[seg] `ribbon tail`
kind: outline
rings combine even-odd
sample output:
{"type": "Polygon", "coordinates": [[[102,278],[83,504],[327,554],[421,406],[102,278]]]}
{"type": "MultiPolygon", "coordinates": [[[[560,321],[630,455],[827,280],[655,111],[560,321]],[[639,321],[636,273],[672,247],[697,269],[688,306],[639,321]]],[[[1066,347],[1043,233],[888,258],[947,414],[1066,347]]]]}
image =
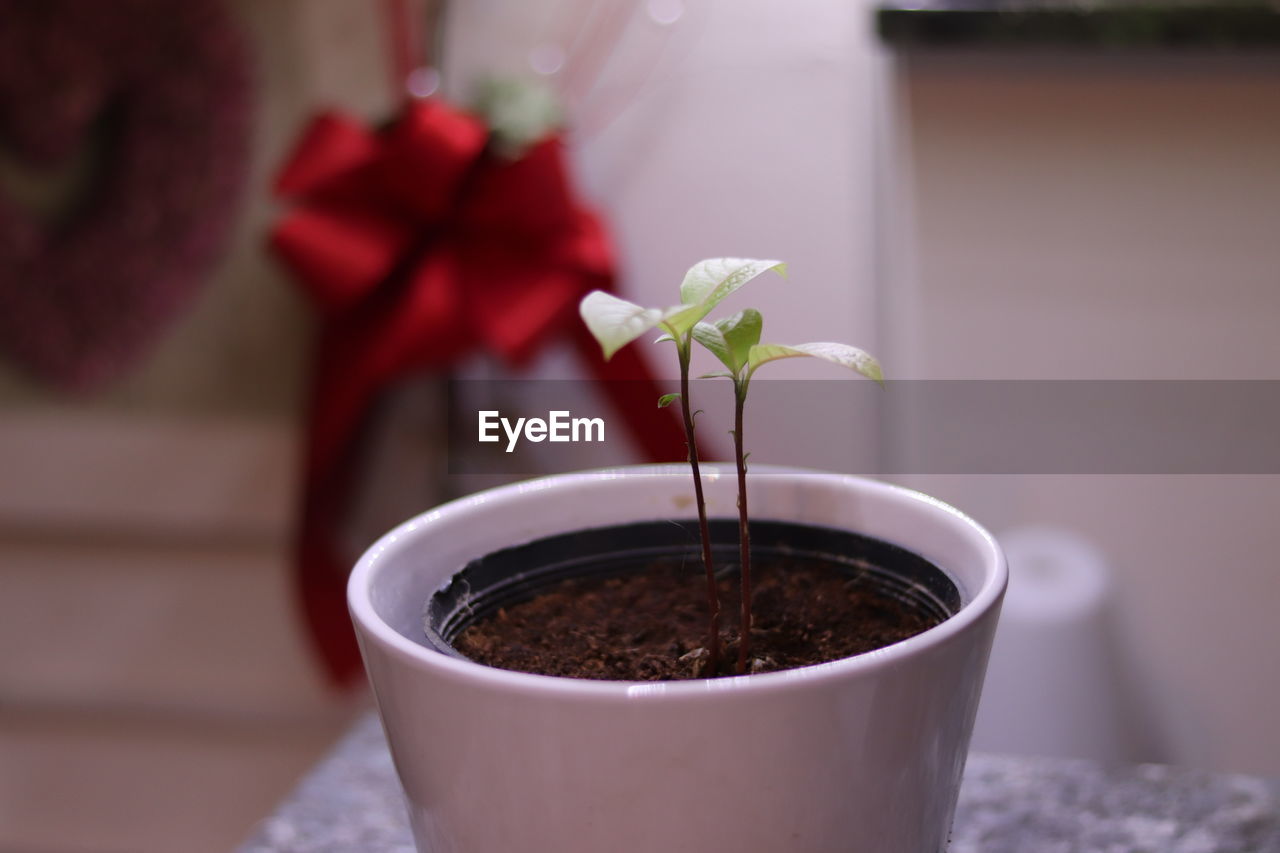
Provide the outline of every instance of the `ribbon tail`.
{"type": "Polygon", "coordinates": [[[456,278],[451,257],[445,252],[434,252],[407,274],[401,287],[388,286],[387,299],[369,305],[349,319],[331,323],[321,336],[309,412],[304,488],[295,537],[295,571],[304,620],[329,677],[336,686],[348,686],[363,670],[346,606],[346,584],[353,555],[341,537],[364,462],[366,439],[384,391],[390,384],[413,372],[440,367],[452,362],[468,345],[453,319],[457,313],[456,278]]]}
{"type": "Polygon", "coordinates": [[[582,322],[571,323],[573,343],[596,380],[601,380],[600,386],[611,405],[623,418],[635,445],[649,462],[677,462],[687,460],[688,454],[682,420],[674,408],[658,408],[657,401],[664,391],[635,347],[625,347],[606,362],[601,356],[599,344],[582,322]]]}
{"type": "MultiPolygon", "coordinates": [[[[342,513],[322,503],[305,500],[295,541],[294,564],[297,571],[296,582],[304,625],[332,685],[343,688],[353,685],[362,671],[361,657],[349,619],[346,602],[346,577],[350,562],[334,539],[332,531],[341,521],[342,513]]],[[[306,487],[310,492],[315,487],[309,477],[306,487]]]]}
{"type": "Polygon", "coordinates": [[[346,584],[352,557],[340,539],[358,474],[363,435],[367,432],[380,383],[357,368],[349,373],[340,372],[340,354],[349,348],[340,336],[328,329],[321,339],[309,407],[306,454],[301,497],[294,538],[294,579],[307,633],[331,683],[340,688],[352,685],[363,670],[346,604],[346,584]]]}

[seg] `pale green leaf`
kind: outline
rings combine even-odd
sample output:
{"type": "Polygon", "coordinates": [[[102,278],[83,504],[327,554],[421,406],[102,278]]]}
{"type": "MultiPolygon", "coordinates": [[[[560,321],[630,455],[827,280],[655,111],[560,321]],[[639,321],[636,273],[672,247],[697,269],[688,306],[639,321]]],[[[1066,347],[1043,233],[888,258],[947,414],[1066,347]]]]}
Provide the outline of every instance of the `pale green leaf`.
{"type": "Polygon", "coordinates": [[[759,342],[763,319],[759,311],[749,308],[729,317],[718,320],[713,323],[699,322],[692,330],[693,338],[722,362],[734,376],[739,374],[747,362],[750,349],[759,342]]]}
{"type": "Polygon", "coordinates": [[[776,344],[757,345],[751,348],[748,360],[748,375],[753,374],[762,364],[781,359],[795,357],[814,357],[834,363],[852,370],[883,385],[883,377],[880,365],[876,359],[861,349],[841,343],[817,342],[791,346],[776,344]]]}
{"type": "Polygon", "coordinates": [[[580,304],[581,317],[602,348],[606,361],[621,348],[664,321],[668,315],[680,312],[680,308],[662,309],[646,308],[602,291],[594,291],[583,298],[580,304]]]}
{"type": "Polygon", "coordinates": [[[786,263],[774,260],[760,260],[736,258],[716,258],[701,261],[689,269],[680,287],[680,300],[685,309],[668,320],[676,331],[682,334],[690,329],[726,297],[757,276],[771,270],[784,277],[786,273],[786,263]]]}
{"type": "Polygon", "coordinates": [[[700,320],[709,312],[710,308],[706,308],[696,305],[682,305],[672,309],[670,313],[664,317],[664,328],[668,329],[670,333],[683,339],[700,320]]]}
{"type": "Polygon", "coordinates": [[[735,364],[730,346],[721,330],[715,325],[704,322],[699,322],[692,328],[692,335],[694,340],[710,352],[726,366],[731,373],[736,373],[739,366],[735,364]]]}
{"type": "Polygon", "coordinates": [[[665,394],[660,397],[657,404],[659,408],[665,408],[681,398],[681,393],[668,393],[670,394],[665,394]]]}
{"type": "Polygon", "coordinates": [[[762,316],[757,309],[748,308],[729,317],[718,320],[714,324],[721,333],[728,346],[733,362],[730,369],[737,374],[748,361],[750,349],[759,343],[762,329],[762,316]]]}
{"type": "Polygon", "coordinates": [[[736,258],[713,258],[701,261],[690,268],[681,284],[680,295],[681,302],[686,305],[704,305],[709,309],[746,283],[766,271],[774,270],[785,277],[786,264],[779,261],[736,258]]]}

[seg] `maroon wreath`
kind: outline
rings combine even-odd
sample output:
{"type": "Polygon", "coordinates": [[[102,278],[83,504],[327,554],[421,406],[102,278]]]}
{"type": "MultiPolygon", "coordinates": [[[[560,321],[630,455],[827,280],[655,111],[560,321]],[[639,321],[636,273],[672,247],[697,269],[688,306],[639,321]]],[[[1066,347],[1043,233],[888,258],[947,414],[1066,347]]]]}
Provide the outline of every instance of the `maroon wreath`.
{"type": "Polygon", "coordinates": [[[0,192],[0,349],[36,377],[64,389],[89,390],[120,375],[143,356],[196,291],[226,240],[246,172],[251,110],[250,77],[244,40],[220,0],[0,0],[0,150],[23,171],[53,170],[90,150],[92,165],[82,193],[51,220],[43,220],[0,192]]]}

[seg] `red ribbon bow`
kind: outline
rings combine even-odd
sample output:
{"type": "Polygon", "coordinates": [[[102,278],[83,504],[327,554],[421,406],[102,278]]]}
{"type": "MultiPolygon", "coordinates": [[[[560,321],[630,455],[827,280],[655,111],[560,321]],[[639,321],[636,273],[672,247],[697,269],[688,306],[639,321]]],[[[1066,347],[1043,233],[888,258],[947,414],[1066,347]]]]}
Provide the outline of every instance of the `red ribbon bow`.
{"type": "Polygon", "coordinates": [[[349,565],[335,541],[354,483],[357,440],[370,407],[387,384],[414,372],[445,367],[476,347],[495,353],[512,365],[525,364],[542,342],[568,331],[599,379],[645,379],[653,387],[625,394],[615,382],[602,384],[650,459],[669,460],[684,457],[683,436],[676,421],[653,405],[659,390],[633,348],[605,363],[576,314],[576,303],[589,290],[613,288],[613,255],[601,222],[576,201],[567,178],[559,139],[549,138],[512,161],[488,153],[486,128],[478,119],[434,100],[409,102],[399,120],[376,134],[350,118],[332,112],[315,118],[277,179],[277,194],[298,204],[271,233],[271,247],[294,271],[323,316],[311,404],[304,494],[297,545],[302,604],[311,632],[334,680],[344,682],[361,669],[345,606],[345,583],[349,565]]]}

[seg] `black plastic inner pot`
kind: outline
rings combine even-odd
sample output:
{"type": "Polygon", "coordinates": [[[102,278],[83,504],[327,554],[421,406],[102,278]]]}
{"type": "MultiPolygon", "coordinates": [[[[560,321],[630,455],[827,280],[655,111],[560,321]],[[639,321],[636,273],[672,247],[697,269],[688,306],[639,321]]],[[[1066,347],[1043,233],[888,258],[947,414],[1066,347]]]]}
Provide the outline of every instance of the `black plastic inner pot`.
{"type": "MultiPolygon", "coordinates": [[[[463,630],[500,609],[532,598],[568,578],[604,578],[644,571],[655,559],[675,557],[686,561],[692,570],[702,571],[696,520],[646,522],[573,531],[492,552],[469,563],[427,601],[424,619],[425,641],[431,648],[456,657],[464,657],[451,646],[463,630]]],[[[752,558],[762,563],[772,556],[824,560],[851,577],[859,573],[906,606],[923,611],[940,621],[956,613],[961,605],[961,593],[950,577],[932,562],[899,546],[844,530],[781,521],[757,520],[751,521],[752,558]]],[[[710,522],[714,561],[728,573],[736,574],[738,559],[738,521],[719,518],[710,522]]]]}

